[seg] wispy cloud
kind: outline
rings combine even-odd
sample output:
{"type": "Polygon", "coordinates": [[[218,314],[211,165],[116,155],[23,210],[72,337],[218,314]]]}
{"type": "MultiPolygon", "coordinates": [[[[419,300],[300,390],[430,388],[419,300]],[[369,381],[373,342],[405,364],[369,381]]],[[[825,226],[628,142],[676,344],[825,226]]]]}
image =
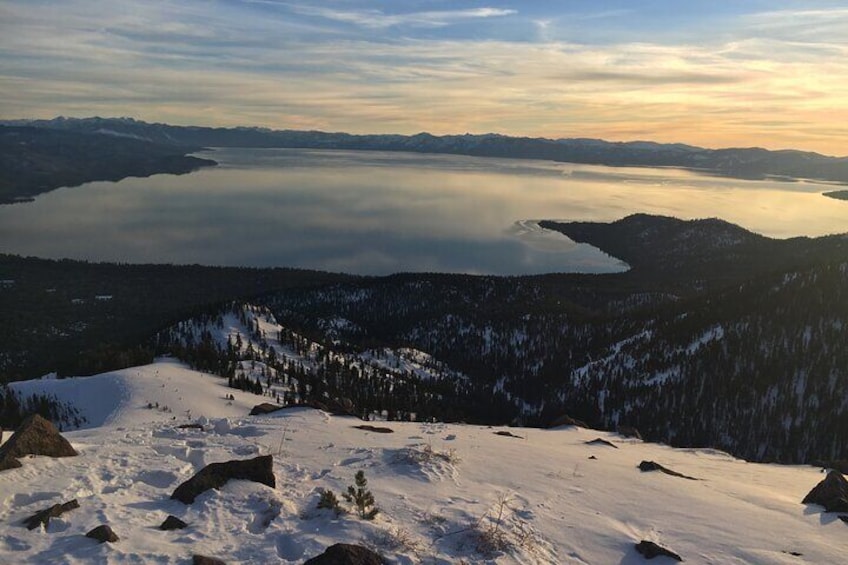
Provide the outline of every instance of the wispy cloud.
{"type": "Polygon", "coordinates": [[[517,10],[486,7],[469,9],[434,11],[424,11],[401,13],[387,13],[381,10],[374,9],[364,10],[340,10],[307,5],[288,5],[291,10],[302,15],[315,16],[331,20],[353,24],[366,28],[388,28],[396,26],[431,27],[442,27],[470,20],[507,16],[517,14],[517,10]]]}

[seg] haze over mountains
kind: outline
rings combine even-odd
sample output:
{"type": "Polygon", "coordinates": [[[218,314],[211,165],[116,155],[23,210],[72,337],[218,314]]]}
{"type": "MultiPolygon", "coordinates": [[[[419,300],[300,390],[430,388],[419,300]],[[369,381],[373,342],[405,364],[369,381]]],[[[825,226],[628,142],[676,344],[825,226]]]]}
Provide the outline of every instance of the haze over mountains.
{"type": "Polygon", "coordinates": [[[67,183],[75,184],[92,180],[115,180],[120,173],[114,170],[107,172],[90,170],[67,179],[54,179],[49,172],[56,166],[42,154],[64,155],[76,146],[73,154],[75,163],[86,161],[86,155],[101,161],[105,148],[125,147],[136,153],[138,161],[126,161],[121,168],[126,176],[142,176],[154,172],[184,172],[210,163],[192,161],[184,154],[203,147],[305,148],[423,152],[495,157],[541,159],[576,163],[619,166],[679,167],[743,179],[782,178],[789,180],[806,178],[839,183],[848,182],[848,158],[824,156],[816,153],[790,150],[772,151],[758,148],[707,149],[681,144],[659,144],[648,141],[610,142],[594,139],[556,139],[513,137],[496,134],[435,136],[425,133],[414,135],[359,135],[315,131],[275,130],[248,127],[222,128],[152,124],[128,118],[60,118],[49,120],[8,120],[0,122],[0,142],[14,152],[17,167],[1,167],[4,177],[0,181],[8,200],[16,196],[26,196],[67,183]],[[27,136],[31,150],[49,144],[48,149],[41,149],[39,158],[25,159],[21,143],[15,136],[27,136]],[[80,149],[80,141],[53,133],[48,139],[45,130],[87,135],[81,144],[88,148],[88,154],[80,149]],[[158,171],[147,155],[158,158],[158,171]],[[13,129],[21,127],[39,128],[35,130],[13,129]],[[176,154],[168,147],[181,149],[176,154]]]}

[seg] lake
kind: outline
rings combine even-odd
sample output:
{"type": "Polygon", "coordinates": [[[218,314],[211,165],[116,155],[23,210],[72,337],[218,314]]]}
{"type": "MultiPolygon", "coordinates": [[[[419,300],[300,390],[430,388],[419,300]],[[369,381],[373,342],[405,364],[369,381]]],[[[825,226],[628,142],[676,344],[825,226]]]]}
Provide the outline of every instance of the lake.
{"type": "Polygon", "coordinates": [[[387,274],[397,272],[452,272],[508,275],[559,272],[613,272],[627,267],[596,249],[539,228],[534,219],[612,221],[638,211],[687,218],[719,217],[773,238],[848,232],[848,203],[821,196],[833,186],[809,182],[752,181],[715,177],[677,169],[619,168],[538,161],[401,153],[317,150],[228,148],[197,153],[221,164],[184,176],[158,175],[151,178],[92,183],[39,195],[34,202],[0,207],[0,252],[24,255],[117,262],[299,267],[364,274],[387,274]]]}

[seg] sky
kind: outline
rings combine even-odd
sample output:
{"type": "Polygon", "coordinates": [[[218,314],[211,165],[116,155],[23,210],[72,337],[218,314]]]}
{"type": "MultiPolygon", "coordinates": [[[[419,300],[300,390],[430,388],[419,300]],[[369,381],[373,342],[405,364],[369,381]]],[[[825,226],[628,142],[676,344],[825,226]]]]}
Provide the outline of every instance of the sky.
{"type": "Polygon", "coordinates": [[[553,138],[574,137],[687,143],[708,147],[753,146],[802,149],[848,156],[848,4],[842,1],[738,0],[326,0],[146,0],[0,0],[0,118],[119,116],[184,125],[246,126],[368,133],[439,134],[488,133],[553,138]]]}

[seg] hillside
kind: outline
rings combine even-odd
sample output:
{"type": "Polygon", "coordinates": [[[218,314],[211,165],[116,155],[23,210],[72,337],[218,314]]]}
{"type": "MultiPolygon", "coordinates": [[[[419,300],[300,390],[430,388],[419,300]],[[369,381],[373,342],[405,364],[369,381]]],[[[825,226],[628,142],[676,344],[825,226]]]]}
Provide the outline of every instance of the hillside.
{"type": "Polygon", "coordinates": [[[65,186],[74,186],[93,181],[116,181],[128,177],[145,177],[160,173],[185,174],[203,167],[216,165],[214,161],[185,155],[200,148],[158,143],[132,137],[45,128],[0,126],[0,204],[26,201],[39,194],[65,186]]]}
{"type": "Polygon", "coordinates": [[[369,545],[394,563],[528,563],[532,564],[643,563],[633,544],[647,538],[680,553],[687,563],[744,563],[779,564],[840,562],[847,548],[843,522],[800,500],[823,476],[816,468],[750,464],[714,450],[677,450],[608,433],[570,427],[548,430],[407,422],[375,422],[394,433],[377,433],[355,428],[361,420],[300,407],[265,416],[246,416],[254,395],[227,388],[223,379],[189,370],[171,361],[159,360],[155,364],[78,381],[40,380],[14,386],[51,392],[73,402],[91,419],[90,428],[65,433],[80,454],[77,458],[25,458],[23,468],[0,472],[0,563],[188,563],[193,553],[217,556],[228,563],[302,563],[337,542],[369,545]],[[190,506],[168,498],[174,488],[207,463],[252,457],[258,454],[273,454],[276,488],[238,480],[202,495],[190,506]],[[321,489],[343,491],[363,469],[380,512],[372,522],[316,508],[321,489]],[[52,520],[47,528],[28,531],[19,522],[45,506],[76,498],[81,507],[52,520]],[[121,541],[99,545],[81,535],[100,523],[110,523],[121,541]],[[701,480],[694,481],[636,468],[646,459],[701,480]],[[185,531],[163,532],[155,529],[171,513],[189,524],[185,531]],[[178,429],[182,423],[199,423],[202,429],[178,429]],[[586,444],[600,437],[613,445],[586,444]],[[98,395],[79,393],[89,389],[107,392],[98,395]]]}

